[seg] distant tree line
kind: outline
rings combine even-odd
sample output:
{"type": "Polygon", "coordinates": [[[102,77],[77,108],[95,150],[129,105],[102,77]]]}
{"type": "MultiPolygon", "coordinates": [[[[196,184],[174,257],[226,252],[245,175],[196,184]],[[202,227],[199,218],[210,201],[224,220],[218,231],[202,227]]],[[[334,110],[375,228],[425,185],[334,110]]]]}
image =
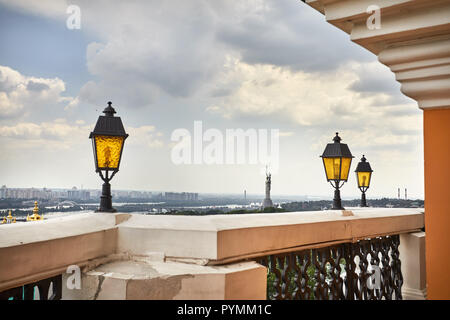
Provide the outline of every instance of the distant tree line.
{"type": "MultiPolygon", "coordinates": [[[[167,201],[163,203],[154,204],[146,203],[129,203],[115,207],[121,212],[141,212],[147,214],[162,215],[205,215],[228,214],[244,214],[263,213],[309,211],[318,211],[330,209],[332,206],[332,200],[303,201],[284,203],[278,208],[273,207],[262,209],[231,209],[226,206],[230,201],[215,199],[212,204],[206,200],[192,202],[180,201],[167,201]],[[206,207],[214,205],[218,206],[222,205],[224,207],[212,208],[206,207]],[[188,207],[205,206],[204,208],[199,208],[191,209],[188,207]]],[[[383,198],[381,199],[367,199],[368,206],[375,207],[411,208],[418,207],[424,207],[424,200],[412,200],[383,198]]],[[[55,204],[48,200],[39,202],[39,212],[44,214],[50,212],[64,212],[86,210],[96,210],[98,207],[98,200],[90,204],[78,204],[69,207],[55,206],[55,204]]],[[[5,210],[11,208],[13,215],[18,217],[27,215],[32,213],[32,201],[26,201],[15,199],[2,199],[0,202],[0,210],[3,211],[0,215],[5,214],[5,210]],[[27,210],[22,210],[25,208],[30,208],[27,210]]],[[[343,200],[343,207],[358,207],[360,203],[360,198],[353,200],[343,200]]],[[[232,203],[239,204],[233,201],[232,203]]]]}

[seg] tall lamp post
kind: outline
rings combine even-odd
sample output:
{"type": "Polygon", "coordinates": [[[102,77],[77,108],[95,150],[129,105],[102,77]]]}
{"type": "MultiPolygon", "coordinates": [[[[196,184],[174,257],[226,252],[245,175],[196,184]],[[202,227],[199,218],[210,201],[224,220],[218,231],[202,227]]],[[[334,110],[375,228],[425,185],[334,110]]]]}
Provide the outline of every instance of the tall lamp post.
{"type": "Polygon", "coordinates": [[[340,194],[340,189],[346,181],[347,181],[352,159],[353,157],[347,145],[340,142],[341,139],[336,131],[336,135],[333,139],[333,143],[329,143],[326,147],[321,157],[322,157],[327,180],[335,189],[332,209],[343,210],[340,194]]]}
{"type": "Polygon", "coordinates": [[[117,212],[112,206],[112,201],[110,181],[119,170],[120,162],[122,154],[124,142],[128,135],[125,131],[120,117],[113,116],[116,112],[112,106],[112,102],[108,102],[108,106],[102,111],[105,115],[98,118],[94,131],[91,132],[89,137],[92,141],[93,149],[96,171],[100,176],[103,181],[102,192],[100,206],[97,212],[117,212]]]}
{"type": "Polygon", "coordinates": [[[362,193],[360,206],[363,207],[368,207],[367,203],[366,202],[366,197],[365,193],[369,187],[371,179],[371,175],[373,171],[371,168],[370,163],[365,160],[367,160],[363,154],[363,156],[360,162],[359,162],[355,171],[356,172],[358,188],[360,189],[362,193]]]}

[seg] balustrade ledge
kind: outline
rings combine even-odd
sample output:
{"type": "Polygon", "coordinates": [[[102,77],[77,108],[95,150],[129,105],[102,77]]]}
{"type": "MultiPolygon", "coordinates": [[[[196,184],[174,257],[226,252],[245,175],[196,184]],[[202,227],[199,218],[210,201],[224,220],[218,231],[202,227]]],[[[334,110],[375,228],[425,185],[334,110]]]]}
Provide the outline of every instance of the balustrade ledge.
{"type": "Polygon", "coordinates": [[[281,213],[197,216],[171,216],[115,213],[117,214],[91,213],[43,221],[0,226],[0,291],[23,284],[25,279],[29,282],[38,280],[44,276],[62,271],[69,265],[85,265],[90,261],[115,254],[124,253],[134,256],[144,256],[160,252],[169,260],[182,262],[191,259],[209,265],[219,265],[270,254],[316,248],[378,236],[407,233],[419,230],[424,227],[424,214],[421,208],[400,209],[392,208],[348,208],[353,215],[345,215],[340,211],[290,212],[281,213]]]}

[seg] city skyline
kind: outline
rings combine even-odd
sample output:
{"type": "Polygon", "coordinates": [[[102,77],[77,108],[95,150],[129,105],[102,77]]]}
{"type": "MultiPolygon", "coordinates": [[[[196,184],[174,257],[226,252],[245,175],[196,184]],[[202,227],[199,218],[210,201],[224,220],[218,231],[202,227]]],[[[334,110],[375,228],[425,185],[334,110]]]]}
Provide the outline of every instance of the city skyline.
{"type": "MultiPolygon", "coordinates": [[[[14,196],[9,198],[24,199],[65,198],[71,198],[66,193],[74,190],[77,191],[83,191],[96,192],[90,195],[90,199],[96,199],[100,197],[101,192],[101,188],[86,188],[73,186],[72,188],[32,187],[16,187],[10,188],[4,185],[0,189],[0,199],[6,199],[4,189],[14,190],[15,194],[26,192],[28,194],[23,197],[14,196]],[[54,194],[50,197],[48,196],[37,196],[32,192],[48,192],[54,194]]],[[[198,192],[190,192],[186,191],[176,192],[168,190],[126,190],[116,189],[112,191],[114,197],[147,198],[152,198],[160,196],[164,194],[192,194],[211,197],[214,196],[227,197],[231,196],[239,198],[240,197],[245,200],[254,197],[260,197],[262,201],[264,197],[264,192],[256,193],[247,193],[246,189],[242,193],[237,192],[233,193],[198,192]]],[[[305,194],[285,194],[275,193],[271,195],[275,198],[285,198],[291,200],[297,199],[308,200],[327,200],[332,199],[332,195],[328,194],[321,195],[305,194]]],[[[387,197],[380,197],[374,196],[369,198],[372,199],[388,198],[393,199],[417,199],[424,200],[421,198],[408,197],[407,188],[397,188],[395,193],[387,197]]],[[[348,200],[351,199],[358,199],[359,197],[344,195],[343,198],[348,200]]]]}
{"type": "Polygon", "coordinates": [[[81,9],[81,29],[69,30],[66,25],[68,4],[64,1],[30,3],[26,1],[0,1],[0,33],[3,49],[0,53],[0,175],[7,186],[49,186],[69,188],[82,185],[90,189],[100,189],[101,182],[95,173],[91,146],[88,136],[107,101],[112,101],[130,136],[126,141],[120,171],[112,182],[112,190],[161,190],[224,193],[264,194],[263,165],[175,165],[170,158],[173,142],[170,138],[173,131],[180,128],[193,131],[195,121],[202,120],[205,129],[214,128],[225,134],[227,129],[278,129],[280,133],[279,157],[280,169],[273,177],[273,194],[332,196],[332,190],[326,180],[319,155],[337,130],[354,155],[349,182],[342,188],[342,197],[360,197],[353,171],[364,153],[374,169],[372,185],[366,194],[368,198],[395,196],[398,187],[408,189],[408,198],[423,198],[423,168],[422,115],[415,102],[402,95],[391,71],[377,62],[376,57],[349,41],[347,35],[325,23],[321,15],[299,1],[244,1],[238,6],[222,1],[207,4],[201,1],[136,3],[124,5],[117,1],[106,7],[86,1],[72,1],[81,9]]]}

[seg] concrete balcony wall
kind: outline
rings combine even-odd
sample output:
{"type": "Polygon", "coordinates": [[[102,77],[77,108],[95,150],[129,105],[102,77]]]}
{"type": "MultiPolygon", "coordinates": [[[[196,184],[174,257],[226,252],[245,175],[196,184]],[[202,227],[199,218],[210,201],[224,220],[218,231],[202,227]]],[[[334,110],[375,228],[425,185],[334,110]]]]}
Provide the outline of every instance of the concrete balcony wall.
{"type": "Polygon", "coordinates": [[[284,251],[291,251],[309,247],[325,246],[335,243],[349,242],[359,239],[381,235],[403,233],[418,229],[425,222],[420,209],[366,209],[354,208],[352,216],[343,216],[341,211],[303,212],[296,212],[265,214],[220,215],[194,217],[190,216],[153,216],[135,215],[120,225],[118,233],[118,251],[136,255],[144,255],[148,252],[164,252],[167,257],[200,259],[209,264],[220,264],[224,262],[237,261],[247,258],[284,251]]]}
{"type": "MultiPolygon", "coordinates": [[[[370,237],[394,234],[406,234],[417,231],[424,226],[423,209],[358,209],[347,210],[345,215],[340,211],[300,212],[265,214],[224,215],[193,217],[189,216],[152,216],[136,214],[108,214],[90,213],[38,222],[0,226],[0,291],[49,277],[58,274],[63,274],[63,299],[264,299],[266,295],[266,268],[252,261],[247,260],[265,255],[326,246],[370,237]],[[69,290],[66,284],[72,274],[66,274],[66,268],[70,265],[82,266],[81,289],[69,290]]],[[[412,252],[418,254],[414,244],[406,246],[402,254],[406,257],[412,252]]]]}
{"type": "Polygon", "coordinates": [[[12,224],[1,226],[0,233],[0,291],[60,274],[66,271],[67,266],[72,265],[82,266],[87,264],[89,260],[115,253],[117,241],[117,231],[116,224],[120,219],[121,214],[117,216],[106,214],[91,214],[87,213],[72,216],[41,221],[12,224]]]}

